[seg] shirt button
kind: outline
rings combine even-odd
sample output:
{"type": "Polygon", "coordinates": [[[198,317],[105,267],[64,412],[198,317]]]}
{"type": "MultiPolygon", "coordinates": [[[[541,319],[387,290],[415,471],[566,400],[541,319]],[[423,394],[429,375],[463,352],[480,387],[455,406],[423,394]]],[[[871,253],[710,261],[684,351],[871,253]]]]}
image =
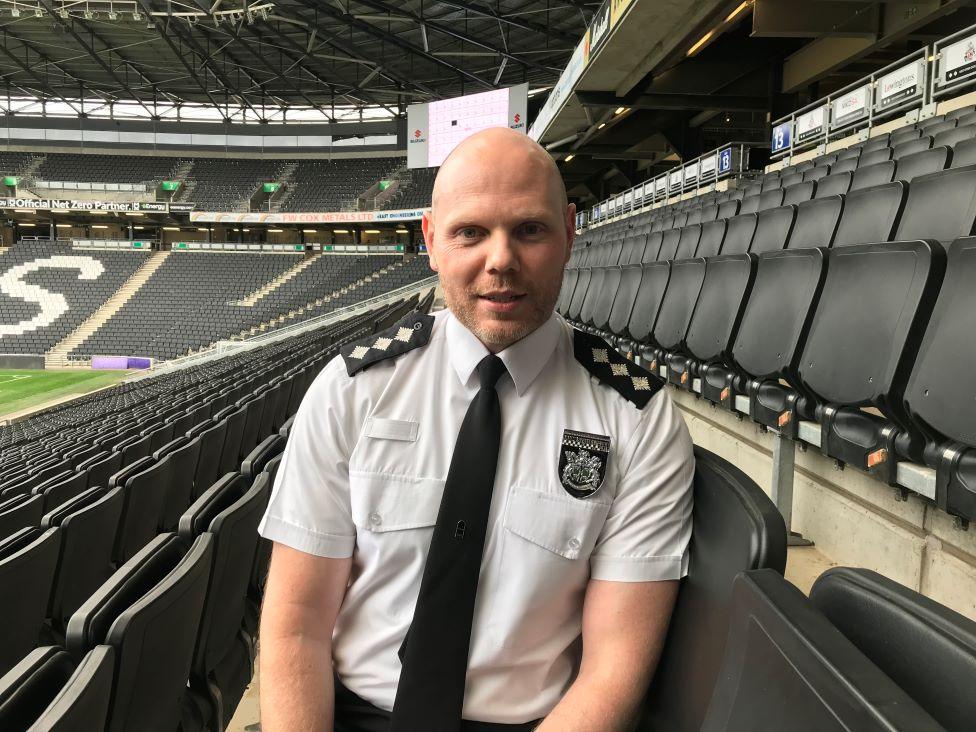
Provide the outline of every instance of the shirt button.
{"type": "Polygon", "coordinates": [[[382,519],[379,513],[375,512],[369,513],[368,519],[370,523],[375,526],[379,526],[382,522],[382,519]]]}
{"type": "Polygon", "coordinates": [[[581,547],[581,543],[578,539],[574,537],[569,540],[568,544],[569,548],[573,550],[577,550],[581,547]]]}

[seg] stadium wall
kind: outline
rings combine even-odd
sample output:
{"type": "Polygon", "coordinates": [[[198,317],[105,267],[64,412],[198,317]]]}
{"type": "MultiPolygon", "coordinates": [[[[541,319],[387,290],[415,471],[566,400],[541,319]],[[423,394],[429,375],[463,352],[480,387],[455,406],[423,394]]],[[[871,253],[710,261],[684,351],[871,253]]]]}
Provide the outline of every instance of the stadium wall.
{"type": "MultiPolygon", "coordinates": [[[[867,567],[919,591],[976,621],[976,526],[966,530],[956,527],[953,518],[922,497],[910,492],[903,501],[900,491],[855,468],[838,469],[833,460],[823,456],[815,446],[797,453],[794,478],[793,529],[812,541],[831,560],[841,565],[867,567]]],[[[773,433],[762,432],[754,422],[743,420],[685,391],[668,390],[683,412],[695,443],[732,462],[754,479],[767,493],[771,493],[773,433]]]]}

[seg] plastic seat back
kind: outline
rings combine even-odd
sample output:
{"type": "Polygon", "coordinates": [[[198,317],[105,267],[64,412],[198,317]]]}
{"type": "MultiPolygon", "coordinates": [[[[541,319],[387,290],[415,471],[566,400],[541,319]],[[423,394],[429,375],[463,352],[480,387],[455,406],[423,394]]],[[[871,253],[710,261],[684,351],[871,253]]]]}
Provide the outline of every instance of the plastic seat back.
{"type": "Polygon", "coordinates": [[[728,220],[726,231],[721,250],[721,254],[743,254],[749,251],[757,226],[758,219],[756,214],[743,214],[728,220]]]}
{"type": "Polygon", "coordinates": [[[729,631],[719,677],[702,726],[702,732],[734,732],[787,729],[798,732],[890,732],[894,730],[932,732],[943,729],[906,692],[875,666],[822,615],[798,589],[771,569],[762,569],[741,573],[733,583],[729,631]]]}
{"type": "Polygon", "coordinates": [[[906,240],[922,238],[940,240],[944,245],[959,237],[972,235],[976,226],[976,165],[970,167],[938,172],[916,178],[910,183],[908,195],[895,237],[900,240],[906,240]]]}
{"type": "Polygon", "coordinates": [[[670,351],[677,351],[683,348],[690,321],[701,289],[705,274],[705,261],[702,257],[673,263],[671,269],[671,275],[654,328],[653,337],[654,342],[663,349],[670,351]]]}
{"type": "Polygon", "coordinates": [[[839,226],[835,235],[833,246],[835,247],[890,241],[898,223],[904,199],[905,185],[899,181],[859,191],[852,191],[847,195],[839,226]]]}
{"type": "MultiPolygon", "coordinates": [[[[750,245],[749,251],[756,253],[784,249],[793,229],[796,212],[796,206],[784,206],[778,208],[761,211],[758,215],[756,229],[750,245]]],[[[723,249],[723,254],[732,254],[737,253],[723,249]]]]}
{"type": "Polygon", "coordinates": [[[45,529],[27,526],[0,542],[0,627],[4,628],[0,636],[0,674],[7,672],[38,644],[41,629],[46,616],[53,585],[60,545],[60,530],[56,528],[45,529]]]}
{"type": "Polygon", "coordinates": [[[43,730],[51,732],[85,732],[105,729],[113,678],[114,652],[110,646],[97,646],[82,657],[77,665],[66,650],[54,646],[36,648],[0,680],[0,728],[7,730],[43,730]]]}
{"type": "Polygon", "coordinates": [[[976,623],[928,598],[870,570],[839,567],[828,570],[816,580],[810,594],[811,601],[845,637],[947,730],[967,730],[976,716],[976,697],[972,692],[972,681],[976,676],[976,623]]]}
{"type": "Polygon", "coordinates": [[[782,516],[762,489],[735,466],[702,448],[695,447],[696,469],[694,484],[694,509],[688,573],[682,581],[663,651],[643,709],[642,730],[696,730],[700,727],[718,675],[728,632],[733,579],[741,571],[766,568],[782,574],[786,563],[786,530],[782,516]]]}
{"type": "Polygon", "coordinates": [[[802,203],[798,206],[795,222],[787,246],[793,248],[829,247],[832,243],[838,227],[844,203],[844,197],[839,195],[816,199],[802,203]]]}

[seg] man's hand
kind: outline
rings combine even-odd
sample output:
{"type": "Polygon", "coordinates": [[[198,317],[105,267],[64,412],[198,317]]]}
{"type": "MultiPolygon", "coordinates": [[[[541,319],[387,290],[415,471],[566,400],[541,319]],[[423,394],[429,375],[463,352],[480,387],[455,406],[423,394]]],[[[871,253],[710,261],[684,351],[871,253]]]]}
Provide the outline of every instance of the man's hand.
{"type": "Polygon", "coordinates": [[[538,732],[625,732],[633,727],[640,705],[659,659],[678,589],[678,581],[631,582],[589,581],[584,602],[583,621],[583,653],[579,675],[563,698],[538,728],[538,732]]]}
{"type": "Polygon", "coordinates": [[[331,641],[336,618],[345,593],[351,566],[351,559],[333,559],[318,557],[275,543],[266,587],[260,627],[261,723],[263,732],[292,732],[296,730],[315,730],[330,732],[333,728],[334,696],[331,641]]]}

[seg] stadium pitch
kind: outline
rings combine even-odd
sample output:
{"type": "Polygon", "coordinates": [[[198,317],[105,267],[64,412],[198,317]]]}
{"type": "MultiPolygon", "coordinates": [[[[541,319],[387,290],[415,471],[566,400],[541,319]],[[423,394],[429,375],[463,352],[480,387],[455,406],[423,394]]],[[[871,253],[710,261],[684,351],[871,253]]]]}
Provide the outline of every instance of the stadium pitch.
{"type": "Polygon", "coordinates": [[[122,370],[97,371],[72,369],[56,370],[24,370],[0,369],[0,419],[26,409],[62,398],[84,394],[115,383],[126,377],[131,372],[122,370]]]}

